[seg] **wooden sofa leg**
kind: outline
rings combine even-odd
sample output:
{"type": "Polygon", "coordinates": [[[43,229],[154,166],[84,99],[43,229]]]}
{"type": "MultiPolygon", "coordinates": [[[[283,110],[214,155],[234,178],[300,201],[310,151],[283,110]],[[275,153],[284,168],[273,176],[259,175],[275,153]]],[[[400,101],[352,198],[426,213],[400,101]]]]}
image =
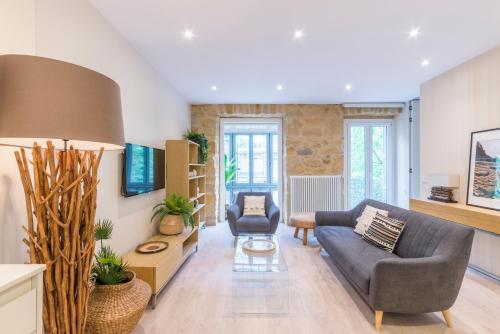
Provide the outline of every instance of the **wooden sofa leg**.
{"type": "Polygon", "coordinates": [[[295,227],[294,236],[294,238],[298,238],[299,228],[300,227],[295,227]]]}
{"type": "Polygon", "coordinates": [[[375,313],[375,328],[378,332],[380,330],[382,323],[383,315],[383,311],[380,311],[376,310],[375,313]]]}
{"type": "Polygon", "coordinates": [[[448,328],[452,328],[453,326],[451,315],[451,313],[449,309],[447,310],[443,310],[442,313],[445,320],[448,328]]]}

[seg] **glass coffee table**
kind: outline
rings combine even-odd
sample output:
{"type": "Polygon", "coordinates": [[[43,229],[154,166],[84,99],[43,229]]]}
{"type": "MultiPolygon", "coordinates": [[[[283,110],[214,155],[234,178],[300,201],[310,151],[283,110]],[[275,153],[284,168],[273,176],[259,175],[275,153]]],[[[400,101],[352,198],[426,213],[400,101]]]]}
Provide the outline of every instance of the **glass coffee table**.
{"type": "Polygon", "coordinates": [[[241,235],[237,237],[232,272],[232,282],[231,313],[236,314],[285,314],[289,312],[289,284],[288,269],[279,246],[278,238],[274,235],[254,235],[241,235]],[[242,246],[248,240],[271,240],[275,245],[275,250],[270,252],[257,253],[248,251],[242,246]]]}

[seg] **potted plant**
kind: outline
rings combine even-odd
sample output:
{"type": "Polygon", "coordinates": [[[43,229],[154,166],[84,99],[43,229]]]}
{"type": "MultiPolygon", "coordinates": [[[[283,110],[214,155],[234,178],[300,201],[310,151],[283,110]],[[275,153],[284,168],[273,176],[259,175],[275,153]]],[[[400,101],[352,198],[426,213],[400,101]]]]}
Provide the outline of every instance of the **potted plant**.
{"type": "Polygon", "coordinates": [[[161,234],[172,235],[183,233],[184,227],[190,225],[193,230],[194,226],[194,221],[192,215],[194,208],[193,204],[190,203],[188,199],[175,193],[173,193],[160,203],[155,206],[152,210],[156,210],[153,214],[151,221],[152,221],[158,216],[160,217],[159,230],[161,234]]]}
{"type": "Polygon", "coordinates": [[[100,242],[100,248],[95,255],[95,261],[91,275],[94,285],[88,304],[88,319],[85,329],[86,333],[100,334],[119,333],[131,333],[139,321],[151,297],[151,288],[147,283],[137,278],[134,272],[130,271],[121,258],[107,245],[102,242],[111,238],[114,224],[109,220],[99,220],[95,226],[94,233],[95,240],[100,242]]]}
{"type": "Polygon", "coordinates": [[[208,153],[209,149],[208,140],[205,135],[204,133],[200,133],[193,131],[189,130],[188,129],[184,135],[184,138],[192,141],[198,144],[199,146],[199,162],[200,164],[204,164],[207,162],[208,158],[208,153]]]}

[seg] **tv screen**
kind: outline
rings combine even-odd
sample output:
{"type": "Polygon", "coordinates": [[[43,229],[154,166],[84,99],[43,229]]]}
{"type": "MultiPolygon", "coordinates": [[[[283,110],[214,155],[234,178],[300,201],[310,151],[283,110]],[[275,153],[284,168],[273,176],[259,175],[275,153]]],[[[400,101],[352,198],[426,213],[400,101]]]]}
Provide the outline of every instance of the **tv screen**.
{"type": "Polygon", "coordinates": [[[123,196],[128,197],[161,189],[165,187],[165,150],[127,143],[124,154],[123,182],[122,187],[122,192],[123,196]]]}

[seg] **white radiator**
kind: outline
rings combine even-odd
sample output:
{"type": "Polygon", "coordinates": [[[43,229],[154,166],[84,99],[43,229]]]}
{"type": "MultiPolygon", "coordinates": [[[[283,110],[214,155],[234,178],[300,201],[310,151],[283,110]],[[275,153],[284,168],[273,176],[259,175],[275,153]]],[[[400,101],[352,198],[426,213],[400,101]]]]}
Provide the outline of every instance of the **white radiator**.
{"type": "Polygon", "coordinates": [[[291,204],[290,213],[299,212],[331,211],[338,210],[343,210],[343,184],[341,175],[330,175],[326,176],[290,176],[291,204]]]}

